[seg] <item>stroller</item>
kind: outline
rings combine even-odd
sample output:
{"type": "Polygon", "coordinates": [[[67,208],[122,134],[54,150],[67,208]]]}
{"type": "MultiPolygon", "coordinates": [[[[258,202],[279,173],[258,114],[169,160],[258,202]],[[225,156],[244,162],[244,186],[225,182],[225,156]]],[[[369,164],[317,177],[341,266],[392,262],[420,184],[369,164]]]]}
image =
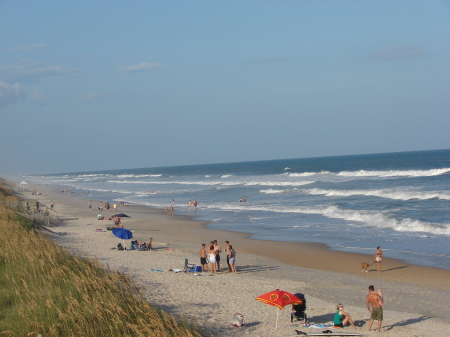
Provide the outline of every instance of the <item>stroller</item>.
{"type": "Polygon", "coordinates": [[[295,296],[302,300],[302,303],[296,305],[292,305],[291,320],[291,322],[296,321],[303,321],[305,325],[309,324],[307,319],[306,308],[306,299],[303,293],[296,293],[295,296]]]}

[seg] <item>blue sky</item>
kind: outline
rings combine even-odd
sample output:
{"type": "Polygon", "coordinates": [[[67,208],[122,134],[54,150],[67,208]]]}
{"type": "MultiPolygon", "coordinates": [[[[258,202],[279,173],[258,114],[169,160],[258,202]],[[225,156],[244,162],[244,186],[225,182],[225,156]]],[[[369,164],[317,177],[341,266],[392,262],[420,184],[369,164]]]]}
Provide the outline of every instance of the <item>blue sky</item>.
{"type": "Polygon", "coordinates": [[[6,1],[0,2],[0,173],[49,173],[325,156],[450,148],[450,1],[73,1],[6,1]]]}

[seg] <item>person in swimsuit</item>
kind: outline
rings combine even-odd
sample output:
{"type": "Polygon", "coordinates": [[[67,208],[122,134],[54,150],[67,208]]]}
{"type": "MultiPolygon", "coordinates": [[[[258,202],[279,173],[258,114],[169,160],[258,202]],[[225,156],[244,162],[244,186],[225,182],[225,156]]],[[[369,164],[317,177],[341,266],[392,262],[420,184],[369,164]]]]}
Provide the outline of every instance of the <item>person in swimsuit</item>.
{"type": "Polygon", "coordinates": [[[341,328],[347,325],[349,325],[353,327],[355,327],[354,323],[351,317],[348,313],[344,312],[344,307],[341,303],[337,305],[337,310],[334,316],[334,326],[337,327],[341,327],[341,328]]]}
{"type": "Polygon", "coordinates": [[[209,271],[211,275],[217,275],[216,264],[216,253],[214,249],[214,245],[212,243],[209,248],[208,254],[209,266],[209,271]]]}
{"type": "Polygon", "coordinates": [[[230,254],[229,263],[230,266],[232,271],[232,274],[236,274],[235,261],[236,252],[235,251],[232,246],[233,245],[229,245],[229,249],[228,249],[230,254]]]}
{"type": "Polygon", "coordinates": [[[366,305],[368,310],[371,314],[371,318],[369,322],[368,331],[370,331],[374,320],[378,320],[378,324],[377,331],[380,333],[382,323],[383,319],[383,307],[382,309],[383,301],[379,294],[374,292],[374,286],[370,284],[369,289],[369,295],[367,295],[366,300],[366,305]]]}
{"type": "Polygon", "coordinates": [[[200,263],[202,266],[202,271],[204,272],[208,270],[207,260],[206,257],[206,253],[205,249],[206,245],[204,244],[202,244],[202,246],[199,253],[200,253],[200,263]]]}
{"type": "Polygon", "coordinates": [[[375,255],[375,262],[377,262],[378,268],[377,266],[378,272],[381,272],[381,262],[384,258],[384,256],[380,246],[378,246],[375,255]]]}

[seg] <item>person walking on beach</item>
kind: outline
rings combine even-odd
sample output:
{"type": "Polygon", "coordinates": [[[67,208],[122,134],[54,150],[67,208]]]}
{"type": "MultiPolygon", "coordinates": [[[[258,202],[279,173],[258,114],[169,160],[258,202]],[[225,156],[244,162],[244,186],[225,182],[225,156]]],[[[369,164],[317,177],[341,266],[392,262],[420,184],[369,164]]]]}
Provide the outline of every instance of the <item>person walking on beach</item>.
{"type": "Polygon", "coordinates": [[[370,285],[368,289],[369,289],[369,293],[366,298],[366,305],[368,310],[371,314],[371,318],[369,322],[368,331],[370,331],[374,320],[378,320],[378,325],[377,330],[380,334],[383,317],[383,307],[382,309],[383,301],[379,294],[374,292],[374,286],[370,285]]]}
{"type": "Polygon", "coordinates": [[[90,211],[92,211],[92,200],[90,200],[88,204],[89,210],[90,211]]]}
{"type": "Polygon", "coordinates": [[[54,203],[52,199],[50,203],[51,209],[52,211],[54,207],[54,203]]]}
{"type": "Polygon", "coordinates": [[[204,272],[208,270],[206,255],[206,249],[205,251],[206,245],[203,243],[199,253],[200,253],[200,263],[202,267],[202,271],[204,272]]]}
{"type": "Polygon", "coordinates": [[[170,212],[173,217],[174,214],[174,208],[172,204],[170,207],[170,212]]]}
{"type": "Polygon", "coordinates": [[[220,252],[222,252],[221,248],[218,244],[217,240],[214,240],[213,242],[214,246],[214,250],[216,254],[216,256],[217,270],[220,271],[220,252]]]}
{"type": "Polygon", "coordinates": [[[384,255],[382,251],[380,245],[379,247],[378,245],[377,250],[375,253],[375,262],[376,262],[378,266],[377,267],[377,271],[379,272],[383,271],[381,269],[381,262],[384,258],[384,255]]]}

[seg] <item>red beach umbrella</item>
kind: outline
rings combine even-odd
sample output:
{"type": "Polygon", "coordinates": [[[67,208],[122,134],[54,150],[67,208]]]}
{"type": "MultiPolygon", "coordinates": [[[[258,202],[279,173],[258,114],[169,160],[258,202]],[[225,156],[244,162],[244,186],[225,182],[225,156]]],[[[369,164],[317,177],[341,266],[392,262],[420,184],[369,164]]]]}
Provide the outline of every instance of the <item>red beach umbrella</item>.
{"type": "MultiPolygon", "coordinates": [[[[301,304],[302,300],[293,294],[279,289],[275,290],[256,297],[256,299],[264,303],[277,307],[281,310],[287,305],[292,304],[301,304]]],[[[277,312],[276,326],[277,328],[278,310],[277,312]]]]}

